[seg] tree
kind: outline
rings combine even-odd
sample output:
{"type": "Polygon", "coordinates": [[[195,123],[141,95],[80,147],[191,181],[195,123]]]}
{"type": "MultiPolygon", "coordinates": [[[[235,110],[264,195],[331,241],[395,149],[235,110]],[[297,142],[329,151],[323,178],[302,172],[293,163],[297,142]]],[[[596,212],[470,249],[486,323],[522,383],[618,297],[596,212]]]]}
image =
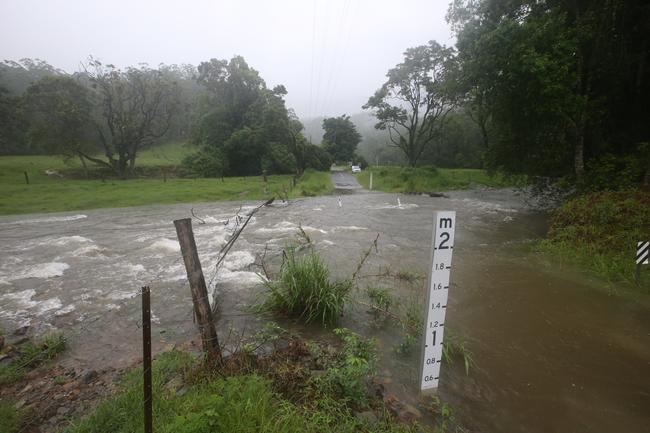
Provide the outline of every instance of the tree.
{"type": "Polygon", "coordinates": [[[45,61],[38,59],[23,58],[18,61],[5,60],[0,63],[0,86],[5,87],[11,96],[21,96],[31,84],[45,77],[52,76],[62,76],[67,74],[65,72],[54,67],[45,61]]]}
{"type": "Polygon", "coordinates": [[[447,16],[457,34],[457,45],[462,72],[461,80],[467,93],[469,110],[483,129],[484,141],[489,141],[487,161],[492,168],[499,168],[511,173],[525,174],[535,177],[563,178],[581,185],[589,181],[588,170],[610,164],[612,155],[624,161],[629,155],[638,155],[639,144],[650,139],[650,106],[647,102],[650,91],[647,70],[648,47],[650,43],[650,10],[643,0],[546,1],[522,0],[454,0],[447,16]]]}
{"type": "Polygon", "coordinates": [[[335,161],[351,161],[355,154],[357,146],[360,142],[362,137],[357,131],[355,126],[347,115],[343,115],[335,118],[325,118],[322,125],[324,132],[322,143],[325,150],[333,157],[335,161]]]}
{"type": "Polygon", "coordinates": [[[88,97],[88,90],[71,77],[65,76],[48,76],[30,85],[25,93],[24,99],[30,121],[28,134],[30,141],[50,153],[79,158],[86,172],[86,163],[84,154],[94,151],[89,146],[88,136],[92,106],[88,97]]]}
{"type": "Polygon", "coordinates": [[[429,44],[408,49],[404,54],[405,60],[387,73],[388,79],[362,108],[371,109],[379,121],[376,125],[377,130],[388,130],[390,141],[404,153],[410,165],[415,166],[424,151],[439,135],[447,113],[456,105],[457,94],[452,77],[456,70],[456,64],[453,49],[445,47],[431,40],[429,44]]]}
{"type": "Polygon", "coordinates": [[[24,131],[26,128],[26,124],[20,104],[20,99],[16,97],[11,97],[6,88],[0,86],[0,155],[32,153],[26,144],[24,131]]]}
{"type": "Polygon", "coordinates": [[[111,65],[104,65],[97,60],[91,59],[89,65],[91,71],[87,71],[88,79],[98,101],[97,130],[106,160],[96,158],[84,153],[83,156],[87,159],[112,170],[123,179],[133,172],[137,155],[142,148],[151,144],[167,132],[178,107],[178,87],[163,71],[143,66],[138,68],[128,67],[123,71],[111,65]]]}
{"type": "MultiPolygon", "coordinates": [[[[203,164],[201,171],[206,172],[206,162],[214,161],[229,175],[258,175],[264,170],[276,173],[295,173],[301,165],[300,131],[302,126],[286,107],[283,99],[287,92],[284,86],[279,85],[270,90],[257,71],[249,66],[241,56],[235,56],[230,61],[214,59],[199,64],[197,81],[204,87],[208,95],[205,102],[204,111],[197,136],[197,141],[204,157],[195,160],[203,164]]],[[[216,166],[213,172],[219,171],[216,166]]]]}

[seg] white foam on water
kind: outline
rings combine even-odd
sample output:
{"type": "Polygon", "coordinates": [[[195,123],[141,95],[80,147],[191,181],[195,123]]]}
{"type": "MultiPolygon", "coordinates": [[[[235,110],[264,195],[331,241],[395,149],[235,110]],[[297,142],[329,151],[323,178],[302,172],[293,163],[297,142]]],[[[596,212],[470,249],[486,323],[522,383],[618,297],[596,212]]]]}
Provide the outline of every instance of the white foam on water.
{"type": "Polygon", "coordinates": [[[36,291],[33,289],[27,289],[22,291],[16,292],[12,292],[0,295],[0,300],[10,300],[17,301],[17,305],[23,305],[27,308],[31,307],[34,303],[31,300],[34,295],[35,297],[36,291]]]}
{"type": "Polygon", "coordinates": [[[107,297],[107,298],[115,301],[120,300],[128,299],[132,298],[137,295],[137,291],[115,291],[110,293],[107,297]]]}
{"type": "Polygon", "coordinates": [[[46,279],[54,277],[59,277],[63,275],[64,271],[71,267],[66,263],[60,262],[51,262],[42,264],[34,265],[17,274],[6,276],[3,277],[8,281],[12,281],[21,279],[32,278],[46,279]]]}
{"type": "Polygon", "coordinates": [[[223,263],[224,267],[230,270],[239,270],[248,266],[249,266],[255,262],[255,256],[251,252],[247,251],[235,251],[229,253],[223,263]]]}
{"type": "Polygon", "coordinates": [[[72,304],[70,304],[58,310],[53,314],[56,316],[62,316],[70,313],[74,311],[75,310],[75,306],[72,304]]]}
{"type": "Polygon", "coordinates": [[[313,208],[312,211],[321,211],[324,209],[320,208],[313,208]]]}
{"type": "Polygon", "coordinates": [[[84,246],[72,251],[69,255],[75,257],[86,256],[98,256],[103,255],[102,252],[106,250],[103,249],[94,244],[92,245],[84,246]]]}
{"type": "Polygon", "coordinates": [[[307,232],[308,231],[314,232],[318,232],[322,234],[327,234],[328,232],[322,229],[317,228],[309,226],[302,226],[303,230],[307,232]]]}
{"type": "Polygon", "coordinates": [[[136,242],[146,242],[159,237],[159,235],[157,234],[144,234],[142,235],[141,235],[136,238],[135,239],[136,242]]]}
{"type": "Polygon", "coordinates": [[[15,329],[18,329],[25,326],[29,326],[31,321],[29,318],[29,313],[24,310],[10,311],[4,310],[0,310],[0,317],[4,318],[13,322],[16,322],[15,329]]]}
{"type": "Polygon", "coordinates": [[[63,305],[61,301],[58,297],[54,297],[46,300],[37,302],[36,309],[36,315],[40,316],[53,310],[57,310],[62,309],[63,305]]]}
{"type": "Polygon", "coordinates": [[[267,280],[261,275],[257,273],[249,271],[231,271],[225,268],[219,270],[217,274],[217,282],[231,282],[246,286],[260,284],[267,280]]]}
{"type": "Polygon", "coordinates": [[[149,249],[166,252],[180,252],[180,246],[178,242],[167,238],[161,238],[151,244],[148,248],[149,249]]]}
{"type": "Polygon", "coordinates": [[[56,239],[51,242],[43,242],[40,244],[51,244],[59,246],[63,246],[67,245],[71,243],[94,243],[93,240],[82,236],[74,235],[72,236],[67,236],[61,237],[56,239]]]}
{"type": "Polygon", "coordinates": [[[133,275],[137,275],[137,274],[145,271],[146,270],[144,266],[140,264],[134,264],[136,265],[130,264],[125,264],[125,269],[129,274],[133,275]]]}
{"type": "Polygon", "coordinates": [[[228,218],[219,218],[212,216],[208,216],[206,217],[202,217],[203,220],[208,224],[216,224],[225,225],[225,224],[228,220],[228,218]]]}
{"type": "Polygon", "coordinates": [[[413,203],[401,204],[397,205],[386,203],[382,205],[371,207],[369,208],[372,210],[378,210],[397,209],[401,210],[419,208],[419,205],[413,203]]]}
{"type": "Polygon", "coordinates": [[[335,243],[329,240],[323,240],[319,242],[324,245],[329,246],[335,245],[335,243]]]}
{"type": "Polygon", "coordinates": [[[78,215],[67,216],[55,217],[51,217],[32,219],[25,220],[21,220],[10,223],[11,224],[29,224],[40,223],[61,222],[74,221],[87,218],[87,215],[80,214],[78,215]]]}
{"type": "Polygon", "coordinates": [[[278,223],[271,227],[263,227],[256,230],[256,233],[271,234],[279,234],[293,232],[297,230],[298,226],[291,222],[287,221],[283,221],[278,223]]]}
{"type": "Polygon", "coordinates": [[[337,226],[335,227],[331,230],[336,232],[340,231],[353,231],[366,230],[368,229],[364,227],[354,226],[337,226]]]}

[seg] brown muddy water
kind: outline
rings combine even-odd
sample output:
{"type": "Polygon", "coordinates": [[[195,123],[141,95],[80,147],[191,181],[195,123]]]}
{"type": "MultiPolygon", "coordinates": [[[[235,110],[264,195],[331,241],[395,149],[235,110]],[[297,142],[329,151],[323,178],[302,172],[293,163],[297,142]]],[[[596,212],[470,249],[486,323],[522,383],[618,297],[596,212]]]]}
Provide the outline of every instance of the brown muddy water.
{"type": "MultiPolygon", "coordinates": [[[[276,266],[281,248],[295,237],[300,223],[336,276],[350,276],[362,255],[379,232],[378,252],[371,255],[361,274],[374,274],[387,267],[424,274],[430,257],[432,214],[435,210],[457,210],[457,225],[447,322],[448,329],[465,338],[478,366],[467,376],[460,362],[442,366],[439,395],[452,406],[456,419],[470,432],[649,432],[650,424],[650,302],[646,297],[612,296],[585,279],[527,253],[527,245],[545,232],[545,216],[530,210],[513,190],[483,191],[450,192],[451,199],[401,195],[401,206],[394,194],[359,194],[342,196],[339,208],[336,196],[300,200],[263,209],[252,220],[212,283],[220,310],[219,332],[223,339],[241,332],[252,333],[266,320],[249,313],[248,306],[260,300],[260,269],[253,264],[268,246],[267,259],[276,266]]],[[[147,283],[152,288],[153,329],[156,348],[195,337],[190,298],[172,220],[188,216],[191,206],[206,223],[193,225],[206,277],[211,280],[218,250],[227,237],[240,203],[221,203],[157,206],[0,218],[0,325],[8,332],[27,324],[35,334],[53,328],[64,330],[72,345],[63,362],[93,369],[124,366],[139,358],[140,341],[138,289],[147,283]]],[[[381,377],[387,380],[389,391],[408,401],[417,402],[418,347],[408,356],[394,352],[404,335],[396,324],[375,325],[364,307],[350,307],[340,325],[379,339],[381,377]]],[[[394,297],[406,300],[421,297],[426,281],[410,284],[395,280],[390,286],[394,297]]],[[[291,325],[306,335],[323,335],[323,331],[291,325]]],[[[255,203],[245,203],[243,213],[255,203]]]]}

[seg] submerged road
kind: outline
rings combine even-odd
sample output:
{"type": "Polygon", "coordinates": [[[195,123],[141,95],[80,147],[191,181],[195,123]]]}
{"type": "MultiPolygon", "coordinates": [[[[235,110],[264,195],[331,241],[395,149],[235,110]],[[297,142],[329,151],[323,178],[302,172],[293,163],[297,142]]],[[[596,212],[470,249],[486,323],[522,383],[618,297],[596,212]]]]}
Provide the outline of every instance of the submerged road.
{"type": "Polygon", "coordinates": [[[336,190],[340,192],[349,193],[356,192],[354,191],[362,190],[362,186],[358,182],[354,176],[350,173],[346,171],[336,171],[334,169],[331,173],[331,178],[336,190]]]}

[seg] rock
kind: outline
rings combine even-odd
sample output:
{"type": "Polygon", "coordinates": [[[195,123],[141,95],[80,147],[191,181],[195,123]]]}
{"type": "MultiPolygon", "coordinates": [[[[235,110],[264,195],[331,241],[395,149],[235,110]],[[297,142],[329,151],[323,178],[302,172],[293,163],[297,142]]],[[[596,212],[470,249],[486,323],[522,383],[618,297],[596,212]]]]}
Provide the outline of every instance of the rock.
{"type": "Polygon", "coordinates": [[[26,403],[26,400],[24,399],[22,399],[15,403],[14,408],[17,410],[21,409],[26,403]]]}
{"type": "Polygon", "coordinates": [[[70,413],[70,408],[66,406],[62,406],[57,409],[57,415],[60,416],[65,416],[70,413]]]}
{"type": "Polygon", "coordinates": [[[4,346],[5,340],[5,339],[4,335],[0,335],[0,350],[2,350],[4,346]]]}
{"type": "Polygon", "coordinates": [[[32,389],[32,385],[30,384],[26,385],[19,393],[19,394],[23,394],[27,392],[32,389]]]}
{"type": "Polygon", "coordinates": [[[407,423],[412,423],[418,420],[422,417],[421,412],[412,405],[405,404],[399,412],[397,418],[400,422],[407,423]]]}
{"type": "Polygon", "coordinates": [[[354,414],[355,418],[364,423],[372,425],[377,423],[378,422],[378,418],[374,411],[372,411],[368,410],[368,411],[359,412],[354,414]]]}
{"type": "Polygon", "coordinates": [[[449,198],[449,196],[443,193],[431,192],[430,192],[427,194],[431,197],[438,198],[449,198]]]}
{"type": "Polygon", "coordinates": [[[89,370],[91,371],[88,371],[82,375],[81,380],[84,384],[89,384],[95,380],[98,376],[98,375],[97,371],[93,370],[89,370]]]}
{"type": "Polygon", "coordinates": [[[188,387],[184,386],[183,387],[176,391],[176,395],[180,397],[181,396],[185,395],[189,389],[188,387]]]}

